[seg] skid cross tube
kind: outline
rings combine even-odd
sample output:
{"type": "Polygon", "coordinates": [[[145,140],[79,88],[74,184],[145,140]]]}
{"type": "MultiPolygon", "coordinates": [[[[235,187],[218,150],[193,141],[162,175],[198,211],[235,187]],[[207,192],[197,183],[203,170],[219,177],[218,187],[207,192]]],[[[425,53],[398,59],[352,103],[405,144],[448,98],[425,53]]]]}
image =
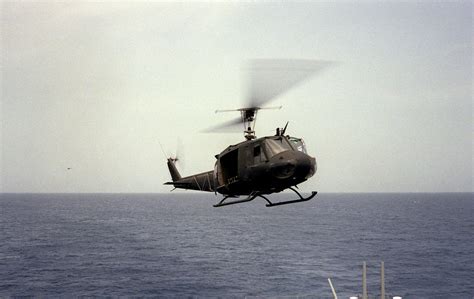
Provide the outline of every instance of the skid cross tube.
{"type": "Polygon", "coordinates": [[[218,204],[212,205],[215,207],[219,207],[223,206],[230,205],[247,202],[254,200],[258,195],[255,193],[251,193],[247,198],[240,200],[236,200],[229,202],[224,202],[227,198],[232,197],[236,197],[234,196],[225,196],[218,204]]]}
{"type": "Polygon", "coordinates": [[[296,193],[300,198],[300,199],[284,201],[282,202],[273,203],[269,202],[270,203],[265,206],[269,207],[273,207],[276,206],[289,204],[301,202],[308,201],[314,197],[317,193],[316,191],[312,191],[311,195],[305,198],[301,196],[301,195],[298,191],[291,187],[288,189],[290,189],[296,193]]]}

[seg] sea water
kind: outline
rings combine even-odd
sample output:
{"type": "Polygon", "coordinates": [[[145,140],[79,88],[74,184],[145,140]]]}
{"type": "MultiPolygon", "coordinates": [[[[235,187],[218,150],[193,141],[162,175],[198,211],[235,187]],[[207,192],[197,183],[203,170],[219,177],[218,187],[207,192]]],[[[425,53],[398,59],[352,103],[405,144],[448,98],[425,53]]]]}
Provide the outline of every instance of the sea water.
{"type": "MultiPolygon", "coordinates": [[[[327,278],[331,279],[340,299],[362,293],[362,262],[367,261],[368,292],[372,297],[380,293],[380,262],[385,261],[386,293],[407,298],[474,298],[474,202],[472,193],[420,194],[318,194],[312,201],[267,209],[261,198],[248,203],[216,208],[211,206],[221,198],[211,193],[190,193],[160,194],[2,194],[0,198],[0,296],[26,296],[47,297],[70,296],[141,296],[210,298],[214,297],[301,298],[333,298],[327,278]]],[[[294,194],[286,193],[270,197],[275,201],[295,198],[294,194]]]]}

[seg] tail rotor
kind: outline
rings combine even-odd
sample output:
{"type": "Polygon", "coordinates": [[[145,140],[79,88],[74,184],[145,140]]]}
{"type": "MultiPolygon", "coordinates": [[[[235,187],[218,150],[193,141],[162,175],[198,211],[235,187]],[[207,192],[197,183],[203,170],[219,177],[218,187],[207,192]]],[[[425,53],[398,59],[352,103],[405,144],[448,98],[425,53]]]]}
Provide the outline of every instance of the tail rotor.
{"type": "Polygon", "coordinates": [[[160,141],[160,144],[161,150],[167,161],[168,168],[173,181],[176,181],[182,178],[178,170],[177,165],[182,170],[183,170],[185,165],[183,157],[184,155],[183,145],[182,141],[178,138],[175,154],[168,154],[164,149],[160,141]]]}

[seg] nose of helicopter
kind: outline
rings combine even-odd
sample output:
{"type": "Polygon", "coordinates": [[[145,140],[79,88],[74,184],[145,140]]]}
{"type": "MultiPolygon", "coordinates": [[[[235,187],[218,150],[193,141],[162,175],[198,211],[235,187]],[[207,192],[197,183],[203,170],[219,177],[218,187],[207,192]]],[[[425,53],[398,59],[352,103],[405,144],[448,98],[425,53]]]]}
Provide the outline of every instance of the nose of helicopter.
{"type": "Polygon", "coordinates": [[[316,168],[316,159],[304,153],[300,152],[296,152],[297,158],[297,165],[295,173],[295,177],[298,179],[303,179],[305,180],[309,178],[315,174],[316,168]]]}
{"type": "Polygon", "coordinates": [[[272,158],[271,170],[274,177],[281,179],[288,179],[290,178],[298,183],[303,181],[309,178],[315,174],[316,170],[316,159],[302,152],[296,151],[287,151],[289,152],[284,152],[272,158]]]}

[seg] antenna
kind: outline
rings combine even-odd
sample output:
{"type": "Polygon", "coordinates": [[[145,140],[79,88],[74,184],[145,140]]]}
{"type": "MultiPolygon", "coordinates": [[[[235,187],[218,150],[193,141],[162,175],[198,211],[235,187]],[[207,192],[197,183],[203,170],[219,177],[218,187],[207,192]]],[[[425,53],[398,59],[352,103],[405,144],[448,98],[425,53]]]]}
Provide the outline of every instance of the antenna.
{"type": "Polygon", "coordinates": [[[168,158],[160,141],[159,143],[160,147],[163,154],[165,158],[165,159],[169,159],[168,158]]]}
{"type": "Polygon", "coordinates": [[[367,294],[367,285],[366,268],[366,263],[364,260],[363,265],[363,292],[362,299],[368,299],[367,294]]]}
{"type": "Polygon", "coordinates": [[[333,285],[330,278],[328,278],[328,281],[332,291],[334,299],[338,299],[337,294],[333,285]]]}
{"type": "Polygon", "coordinates": [[[384,268],[384,261],[381,261],[381,296],[380,294],[381,298],[381,299],[385,299],[385,278],[384,271],[385,273],[384,268]]]}

